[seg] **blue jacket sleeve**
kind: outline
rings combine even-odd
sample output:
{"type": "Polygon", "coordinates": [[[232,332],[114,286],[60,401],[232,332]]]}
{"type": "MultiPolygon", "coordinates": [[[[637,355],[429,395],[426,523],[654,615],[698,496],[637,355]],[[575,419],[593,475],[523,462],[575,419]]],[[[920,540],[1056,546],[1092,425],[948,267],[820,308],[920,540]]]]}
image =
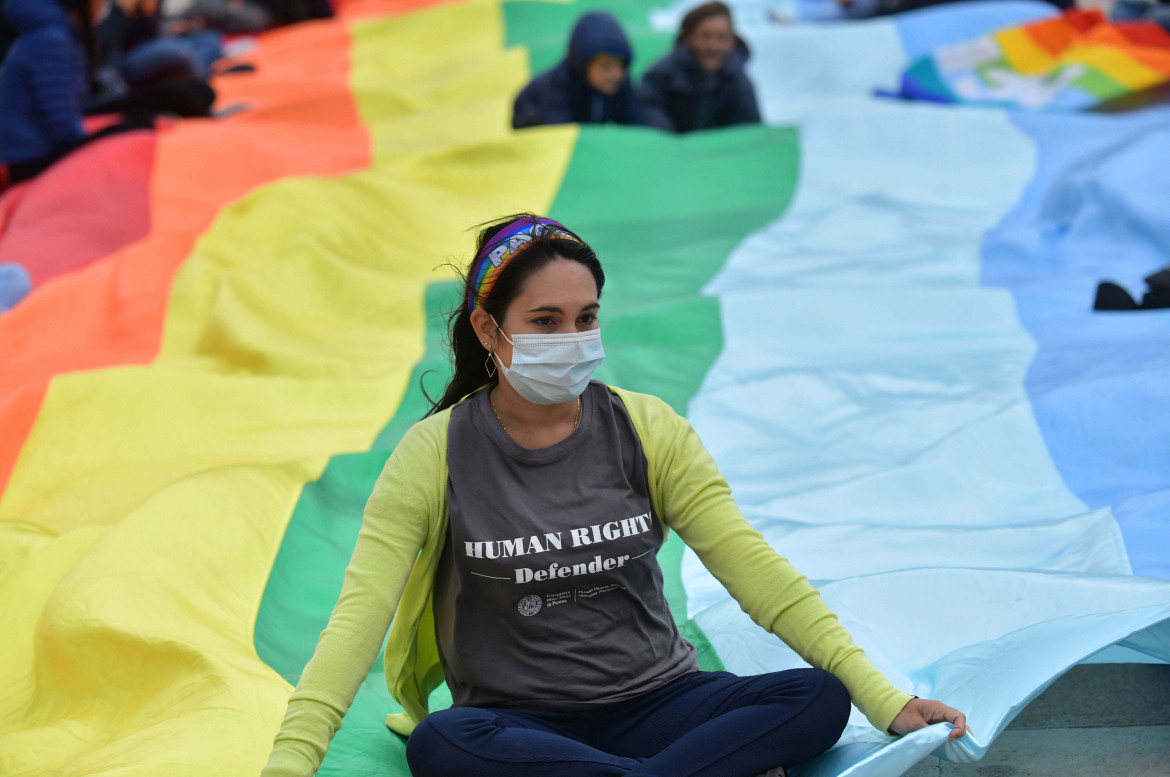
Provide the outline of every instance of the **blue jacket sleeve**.
{"type": "Polygon", "coordinates": [[[677,131],[677,127],[666,109],[667,101],[666,97],[669,75],[655,66],[645,73],[638,93],[642,103],[643,121],[646,125],[655,127],[672,132],[677,131]]]}
{"type": "Polygon", "coordinates": [[[58,148],[81,140],[87,136],[82,123],[84,92],[78,88],[79,83],[84,83],[85,75],[83,61],[76,49],[76,42],[63,35],[46,34],[40,47],[41,55],[37,65],[27,69],[34,100],[40,107],[51,143],[58,148]]]}
{"type": "Polygon", "coordinates": [[[729,124],[734,125],[743,124],[760,123],[761,119],[753,85],[745,73],[739,73],[734,88],[734,97],[729,117],[729,124]]]}
{"type": "Polygon", "coordinates": [[[624,104],[623,109],[624,119],[619,117],[618,122],[633,125],[646,125],[649,123],[646,116],[643,105],[637,90],[633,88],[633,84],[628,84],[624,90],[624,104]]]}
{"type": "Polygon", "coordinates": [[[515,100],[512,127],[516,129],[538,126],[573,123],[575,119],[565,90],[556,88],[548,74],[543,74],[532,81],[522,90],[515,100]]]}

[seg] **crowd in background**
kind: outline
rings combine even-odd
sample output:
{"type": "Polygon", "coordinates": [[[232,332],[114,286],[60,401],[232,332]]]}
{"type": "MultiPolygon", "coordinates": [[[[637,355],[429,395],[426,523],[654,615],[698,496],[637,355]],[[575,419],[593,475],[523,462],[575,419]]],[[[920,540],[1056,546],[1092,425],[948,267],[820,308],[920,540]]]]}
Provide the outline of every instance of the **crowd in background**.
{"type": "MultiPolygon", "coordinates": [[[[272,26],[333,15],[329,0],[192,0],[181,11],[170,13],[162,0],[0,0],[0,189],[30,179],[79,147],[118,132],[153,127],[157,116],[198,117],[214,114],[215,94],[210,78],[251,68],[225,57],[225,37],[259,32],[272,26]],[[98,130],[85,117],[95,115],[118,117],[98,130]]],[[[574,27],[566,60],[529,84],[516,99],[515,128],[570,122],[640,124],[681,132],[760,121],[755,94],[743,69],[750,53],[733,29],[730,9],[720,1],[696,7],[684,19],[673,51],[652,67],[635,90],[628,71],[634,53],[627,37],[613,16],[602,12],[587,13],[574,27]]]]}
{"type": "MultiPolygon", "coordinates": [[[[77,148],[114,133],[153,126],[157,116],[196,117],[214,115],[215,96],[210,77],[249,70],[252,66],[225,56],[225,36],[250,35],[276,26],[333,15],[331,0],[0,0],[0,189],[35,176],[77,148]],[[117,116],[95,132],[86,115],[117,116]]],[[[636,86],[629,71],[635,52],[615,17],[600,10],[582,15],[573,29],[565,57],[555,67],[535,77],[516,97],[513,119],[514,128],[567,123],[609,123],[650,126],[679,133],[760,122],[760,114],[753,86],[744,70],[751,52],[735,31],[729,6],[717,1],[693,7],[683,19],[672,50],[651,66],[636,86]]],[[[1170,28],[1170,0],[1117,0],[1115,20],[1150,19],[1170,28]]],[[[881,15],[949,0],[836,0],[848,16],[881,15]]],[[[1047,0],[1060,7],[1071,5],[1074,0],[1047,0]]]]}
{"type": "Polygon", "coordinates": [[[160,0],[0,0],[0,188],[32,178],[72,151],[95,140],[127,130],[152,127],[157,116],[197,117],[212,115],[215,98],[210,76],[250,69],[246,64],[225,62],[224,36],[255,33],[279,25],[333,15],[329,0],[194,0],[177,13],[169,13],[160,0]],[[86,115],[116,116],[121,118],[97,131],[87,129],[86,115]]]}
{"type": "Polygon", "coordinates": [[[609,123],[647,125],[674,132],[684,132],[760,122],[760,116],[754,90],[744,69],[749,57],[748,47],[734,30],[730,8],[718,0],[695,7],[684,16],[673,50],[647,70],[638,89],[634,87],[629,71],[634,54],[629,41],[616,19],[606,12],[590,12],[579,19],[572,32],[566,57],[557,65],[533,79],[516,98],[513,119],[514,128],[567,123],[609,123]]]}

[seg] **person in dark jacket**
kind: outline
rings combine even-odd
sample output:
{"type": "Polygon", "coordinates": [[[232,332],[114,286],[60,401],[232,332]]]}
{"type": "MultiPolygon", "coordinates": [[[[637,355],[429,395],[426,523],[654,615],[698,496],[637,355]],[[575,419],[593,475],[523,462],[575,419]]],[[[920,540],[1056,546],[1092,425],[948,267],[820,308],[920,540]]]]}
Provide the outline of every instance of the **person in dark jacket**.
{"type": "Polygon", "coordinates": [[[656,63],[643,77],[640,95],[647,123],[669,131],[684,132],[760,122],[760,115],[753,87],[744,70],[749,54],[747,46],[734,32],[730,8],[722,2],[710,2],[693,9],[684,17],[674,50],[656,63]]]}
{"type": "Polygon", "coordinates": [[[167,82],[174,83],[193,79],[208,81],[213,65],[223,57],[223,34],[213,30],[200,30],[177,35],[164,34],[159,0],[114,0],[109,14],[95,29],[98,62],[102,68],[113,68],[130,89],[135,89],[167,82]]]}
{"type": "Polygon", "coordinates": [[[96,53],[96,88],[86,104],[86,114],[121,114],[139,117],[151,114],[168,113],[186,117],[209,116],[216,94],[208,82],[214,64],[223,56],[221,32],[204,30],[182,35],[164,35],[158,0],[115,0],[108,15],[95,29],[96,53]]]}
{"type": "Polygon", "coordinates": [[[102,16],[107,9],[105,0],[5,0],[3,11],[8,22],[19,33],[0,67],[0,188],[34,177],[73,150],[94,140],[127,130],[148,128],[149,122],[129,119],[88,135],[82,123],[84,105],[88,90],[88,68],[93,59],[94,19],[102,16]]]}
{"type": "Polygon", "coordinates": [[[643,124],[640,106],[629,76],[629,66],[633,55],[629,41],[615,18],[605,12],[592,12],[580,17],[572,32],[567,57],[555,67],[539,75],[522,90],[514,102],[513,128],[572,123],[598,123],[643,124]]]}
{"type": "Polygon", "coordinates": [[[0,69],[0,160],[11,166],[42,158],[82,141],[86,135],[82,122],[82,108],[87,92],[87,60],[92,48],[92,12],[88,0],[71,0],[67,3],[50,0],[5,0],[3,11],[7,22],[17,35],[0,69]]]}

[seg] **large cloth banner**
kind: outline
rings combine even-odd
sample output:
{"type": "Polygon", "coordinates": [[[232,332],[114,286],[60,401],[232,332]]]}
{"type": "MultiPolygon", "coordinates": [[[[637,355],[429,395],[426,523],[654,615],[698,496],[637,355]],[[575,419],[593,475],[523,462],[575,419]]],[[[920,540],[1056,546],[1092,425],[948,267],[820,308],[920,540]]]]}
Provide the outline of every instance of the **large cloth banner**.
{"type": "MultiPolygon", "coordinates": [[[[222,101],[246,110],[95,144],[0,198],[0,265],[20,268],[32,291],[0,318],[0,719],[0,770],[6,777],[258,774],[289,698],[336,600],[368,495],[388,455],[448,375],[442,316],[459,298],[452,265],[469,260],[474,225],[520,209],[545,213],[577,230],[595,247],[608,275],[601,319],[608,354],[597,378],[662,397],[694,423],[754,526],[815,583],[869,656],[900,688],[963,708],[973,731],[953,743],[944,724],[895,740],[854,715],[839,746],[797,771],[815,777],[898,775],[931,752],[960,762],[978,759],[1022,707],[1069,667],[1086,660],[1170,662],[1170,312],[1092,313],[1093,289],[1104,278],[1135,288],[1170,254],[1170,110],[1155,107],[1116,116],[974,109],[873,97],[922,56],[1057,16],[1047,4],[1005,1],[950,5],[878,21],[777,25],[761,2],[734,3],[766,123],[679,137],[640,127],[510,128],[511,100],[532,74],[558,61],[575,18],[599,2],[351,0],[337,18],[266,34],[252,56],[258,70],[217,80],[222,101]]],[[[672,612],[706,668],[752,673],[801,665],[783,642],[759,629],[675,537],[659,553],[672,612]]],[[[384,726],[394,703],[379,659],[348,712],[320,774],[408,777],[403,740],[384,726]]],[[[631,0],[610,5],[635,44],[638,73],[671,48],[681,7],[631,0]]],[[[431,709],[451,703],[440,687],[431,709]]]]}

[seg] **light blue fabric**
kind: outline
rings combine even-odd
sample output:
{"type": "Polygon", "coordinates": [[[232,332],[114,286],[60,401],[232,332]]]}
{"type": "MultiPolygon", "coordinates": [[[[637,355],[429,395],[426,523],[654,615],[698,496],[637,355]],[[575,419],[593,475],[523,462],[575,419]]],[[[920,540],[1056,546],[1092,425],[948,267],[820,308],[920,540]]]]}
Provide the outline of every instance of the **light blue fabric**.
{"type": "Polygon", "coordinates": [[[14,307],[31,292],[32,286],[31,278],[23,266],[15,263],[0,263],[0,314],[14,307]]]}
{"type": "MultiPolygon", "coordinates": [[[[915,18],[922,21],[911,22],[909,33],[912,37],[922,28],[924,37],[946,44],[963,40],[965,31],[976,25],[991,28],[1016,24],[1020,21],[1058,13],[1052,5],[1031,0],[1001,0],[994,2],[972,0],[966,3],[947,3],[947,8],[933,7],[898,14],[899,24],[915,18]],[[959,17],[951,13],[952,8],[959,8],[959,17]]],[[[855,0],[846,6],[835,0],[736,0],[728,3],[733,9],[737,26],[763,23],[776,24],[803,22],[827,23],[860,20],[872,17],[880,8],[879,0],[855,0]]],[[[701,0],[682,0],[651,14],[655,28],[674,30],[687,10],[700,4],[701,0]]],[[[926,52],[910,47],[911,56],[916,57],[926,52]]]]}
{"type": "Polygon", "coordinates": [[[1029,0],[981,0],[970,2],[931,7],[898,16],[896,21],[908,59],[912,60],[925,55],[939,47],[957,44],[999,29],[1059,15],[1059,10],[1050,4],[1029,0]]]}
{"type": "Polygon", "coordinates": [[[1170,147],[1170,107],[1125,115],[1062,117],[1020,114],[1014,120],[1040,150],[1038,170],[1017,208],[987,237],[983,282],[1012,290],[1022,323],[1040,347],[1027,375],[1027,390],[1054,461],[1070,489],[1090,507],[1113,506],[1136,574],[1170,578],[1170,444],[1166,443],[1170,414],[1170,309],[1133,313],[1095,313],[1090,310],[1097,282],[1108,278],[1141,295],[1144,277],[1166,265],[1170,250],[1170,159],[1162,149],[1170,147]]]}
{"type": "MultiPolygon", "coordinates": [[[[1165,117],[1156,111],[1130,117],[1014,116],[1005,112],[881,101],[870,96],[873,87],[894,83],[907,58],[936,45],[1053,12],[1044,4],[986,2],[841,25],[744,25],[766,122],[799,125],[802,179],[785,217],[742,242],[706,291],[720,299],[725,346],[687,411],[754,526],[814,582],[879,668],[908,692],[941,699],[967,712],[971,735],[948,744],[945,724],[893,741],[855,714],[839,746],[795,775],[897,775],[931,752],[958,762],[976,760],[1023,706],[1068,668],[1118,643],[1110,657],[1170,661],[1170,583],[1132,574],[1165,574],[1170,546],[1170,447],[1163,443],[1170,415],[1170,313],[1091,314],[1094,284],[1108,276],[1136,290],[1170,240],[1166,163],[1151,148],[1167,146],[1165,117]]],[[[689,552],[682,569],[689,609],[730,671],[752,673],[802,665],[791,650],[753,624],[689,552]]]]}

